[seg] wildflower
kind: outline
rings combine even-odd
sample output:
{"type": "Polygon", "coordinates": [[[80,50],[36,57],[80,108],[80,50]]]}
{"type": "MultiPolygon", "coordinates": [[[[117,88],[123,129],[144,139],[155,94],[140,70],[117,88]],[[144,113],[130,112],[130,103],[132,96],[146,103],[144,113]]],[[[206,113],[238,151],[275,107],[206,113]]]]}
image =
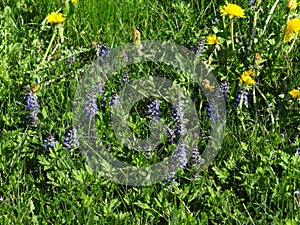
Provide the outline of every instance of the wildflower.
{"type": "Polygon", "coordinates": [[[211,18],[211,20],[213,24],[217,24],[219,21],[219,19],[217,18],[211,18]]]}
{"type": "Polygon", "coordinates": [[[298,2],[297,4],[297,0],[288,0],[287,8],[288,6],[289,10],[293,10],[297,8],[298,2]]]}
{"type": "Polygon", "coordinates": [[[91,116],[93,118],[98,111],[99,110],[97,104],[97,94],[103,94],[104,92],[102,88],[102,87],[101,83],[97,83],[95,88],[94,86],[93,90],[92,88],[88,95],[87,100],[85,104],[85,116],[91,116]]]}
{"type": "Polygon", "coordinates": [[[46,18],[49,23],[54,24],[60,24],[64,22],[66,18],[62,15],[64,14],[53,12],[46,17],[46,18]]]}
{"type": "Polygon", "coordinates": [[[118,93],[116,92],[114,92],[111,97],[110,101],[110,105],[113,107],[117,107],[119,103],[119,98],[120,100],[118,93]]]}
{"type": "Polygon", "coordinates": [[[207,116],[212,123],[213,121],[213,124],[215,124],[217,120],[218,117],[216,113],[214,113],[212,117],[211,112],[211,108],[209,105],[206,109],[206,112],[207,116]]]}
{"type": "Polygon", "coordinates": [[[220,91],[224,97],[224,99],[226,99],[229,92],[229,87],[226,81],[227,80],[222,80],[221,83],[220,87],[220,91]]]}
{"type": "Polygon", "coordinates": [[[300,19],[295,18],[288,21],[285,31],[284,41],[287,42],[289,42],[297,36],[300,30],[300,19]]]}
{"type": "Polygon", "coordinates": [[[97,57],[98,57],[102,58],[104,62],[106,61],[109,55],[110,49],[109,47],[106,43],[102,45],[97,44],[97,49],[96,53],[97,57]]]}
{"type": "Polygon", "coordinates": [[[93,90],[92,89],[88,95],[88,100],[85,104],[85,115],[88,116],[94,117],[98,110],[99,110],[97,104],[97,96],[95,95],[95,91],[93,90]]]}
{"type": "Polygon", "coordinates": [[[176,136],[174,132],[170,127],[166,126],[165,125],[166,132],[168,136],[168,142],[172,143],[175,142],[176,138],[176,136]]]}
{"type": "Polygon", "coordinates": [[[158,122],[160,118],[160,111],[159,100],[158,102],[157,98],[153,98],[152,102],[150,104],[148,111],[149,114],[155,122],[158,122]]]}
{"type": "Polygon", "coordinates": [[[243,84],[243,83],[247,85],[255,85],[255,82],[253,78],[251,76],[255,73],[251,70],[246,70],[248,71],[244,71],[239,79],[239,84],[243,84]]]}
{"type": "Polygon", "coordinates": [[[199,56],[201,54],[204,49],[204,45],[205,45],[204,41],[200,38],[193,48],[191,49],[195,52],[196,56],[199,56]]]}
{"type": "Polygon", "coordinates": [[[123,74],[122,79],[123,82],[125,83],[129,83],[130,81],[128,70],[127,72],[126,70],[123,74]]]}
{"type": "Polygon", "coordinates": [[[300,155],[300,147],[298,147],[297,150],[298,155],[300,155]]]}
{"type": "Polygon", "coordinates": [[[217,34],[213,34],[209,36],[208,35],[207,42],[210,46],[211,45],[220,44],[220,43],[216,35],[217,34]]]}
{"type": "Polygon", "coordinates": [[[192,149],[191,151],[191,155],[190,162],[192,167],[196,167],[196,166],[203,161],[200,159],[200,155],[198,150],[198,146],[199,145],[195,144],[192,149]]]}
{"type": "Polygon", "coordinates": [[[178,162],[180,168],[183,169],[185,168],[188,161],[187,156],[187,151],[185,142],[182,140],[181,140],[178,145],[176,149],[174,151],[174,158],[176,162],[176,166],[178,162]]]}
{"type": "Polygon", "coordinates": [[[25,105],[26,109],[29,113],[30,114],[26,115],[26,121],[27,121],[32,125],[36,125],[38,109],[38,105],[37,98],[36,94],[31,90],[29,90],[25,96],[24,98],[25,102],[25,105]]]}
{"type": "Polygon", "coordinates": [[[236,17],[245,18],[244,11],[241,7],[235,4],[229,3],[228,2],[225,6],[221,6],[220,9],[221,14],[222,16],[225,15],[229,15],[230,20],[231,19],[235,16],[236,17]]]}
{"type": "Polygon", "coordinates": [[[50,131],[47,136],[44,140],[44,143],[42,147],[43,147],[46,151],[49,147],[53,149],[55,145],[56,141],[56,140],[52,135],[50,131]]]}
{"type": "Polygon", "coordinates": [[[184,129],[185,127],[183,123],[184,117],[184,111],[181,102],[176,102],[173,106],[172,104],[171,113],[171,118],[173,118],[176,124],[176,126],[174,128],[175,134],[178,135],[183,135],[184,133],[184,129]]]}
{"type": "Polygon", "coordinates": [[[248,101],[248,91],[244,90],[243,90],[239,92],[236,100],[236,106],[237,108],[240,103],[242,99],[243,100],[243,104],[244,102],[246,108],[250,107],[249,106],[248,101]]]}
{"type": "Polygon", "coordinates": [[[255,2],[255,0],[249,0],[248,3],[249,6],[253,5],[255,2]]]}
{"type": "Polygon", "coordinates": [[[77,5],[78,4],[78,0],[71,0],[71,2],[75,5],[77,5]]]}
{"type": "Polygon", "coordinates": [[[171,118],[172,118],[178,123],[182,123],[184,118],[184,112],[181,102],[176,102],[173,106],[172,104],[171,113],[171,118]]]}
{"type": "Polygon", "coordinates": [[[300,98],[300,90],[299,90],[294,89],[290,91],[289,94],[290,94],[292,98],[300,98]]]}
{"type": "Polygon", "coordinates": [[[77,129],[74,127],[70,128],[72,129],[67,129],[65,135],[65,137],[64,146],[69,150],[73,148],[76,148],[77,147],[79,143],[78,144],[77,129]]]}
{"type": "Polygon", "coordinates": [[[184,133],[184,129],[185,127],[183,123],[182,122],[178,122],[178,123],[174,128],[175,134],[178,135],[183,135],[184,133]]]}

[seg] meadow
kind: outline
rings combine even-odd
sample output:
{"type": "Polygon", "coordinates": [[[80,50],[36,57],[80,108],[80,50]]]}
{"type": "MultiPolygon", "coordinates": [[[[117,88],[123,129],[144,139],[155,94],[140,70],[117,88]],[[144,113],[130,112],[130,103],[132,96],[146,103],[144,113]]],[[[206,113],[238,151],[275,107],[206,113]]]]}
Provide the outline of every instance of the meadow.
{"type": "Polygon", "coordinates": [[[229,1],[232,5],[220,0],[168,0],[164,1],[134,0],[115,1],[103,0],[39,0],[0,0],[0,212],[0,224],[198,224],[271,224],[294,225],[300,224],[300,98],[299,55],[300,8],[294,1],[274,0],[229,1]],[[100,60],[104,65],[106,58],[115,47],[131,43],[138,47],[145,40],[157,40],[182,46],[190,51],[212,71],[219,85],[204,79],[201,88],[178,69],[162,63],[145,62],[129,65],[113,75],[107,83],[98,83],[88,94],[82,106],[83,121],[93,122],[96,132],[102,139],[106,151],[119,160],[138,167],[148,166],[156,163],[173,154],[180,169],[171,171],[162,182],[140,186],[121,184],[94,170],[87,162],[82,151],[84,143],[80,142],[81,129],[73,124],[76,88],[81,85],[94,62],[100,60]],[[162,136],[162,142],[154,151],[140,152],[123,145],[116,137],[111,124],[111,110],[120,103],[118,93],[127,85],[147,76],[167,77],[188,91],[194,104],[200,126],[199,137],[195,142],[189,158],[186,154],[185,143],[181,138],[183,119],[179,109],[162,98],[145,97],[134,105],[130,111],[129,122],[130,128],[137,138],[148,138],[152,126],[159,117],[164,119],[166,131],[162,136]],[[205,160],[202,155],[210,137],[216,116],[204,90],[221,95],[226,105],[226,124],[224,128],[224,138],[215,159],[204,169],[200,169],[205,160]]]}

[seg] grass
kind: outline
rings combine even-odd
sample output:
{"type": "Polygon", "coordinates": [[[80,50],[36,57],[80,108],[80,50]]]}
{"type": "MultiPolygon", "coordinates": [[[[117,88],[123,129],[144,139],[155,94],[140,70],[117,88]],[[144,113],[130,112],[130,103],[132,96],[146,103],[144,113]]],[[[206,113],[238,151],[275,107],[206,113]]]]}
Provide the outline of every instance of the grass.
{"type": "MultiPolygon", "coordinates": [[[[295,38],[295,43],[284,43],[283,39],[286,23],[290,18],[299,17],[297,9],[290,12],[286,7],[286,1],[257,1],[250,7],[246,1],[234,1],[245,10],[246,19],[235,18],[233,24],[235,49],[231,44],[231,26],[229,18],[220,16],[219,9],[225,1],[159,1],[137,0],[115,1],[101,0],[79,1],[77,6],[64,1],[0,0],[0,7],[0,146],[0,224],[280,224],[295,225],[300,223],[299,208],[293,193],[300,188],[300,159],[296,149],[300,146],[299,135],[299,99],[293,99],[289,94],[290,90],[299,88],[299,40],[295,38]],[[96,49],[91,43],[107,44],[111,49],[133,41],[133,27],[141,31],[141,40],[161,40],[184,46],[191,50],[201,38],[205,43],[208,36],[215,32],[221,43],[219,47],[205,44],[199,58],[212,69],[219,83],[225,78],[230,89],[226,100],[227,116],[224,140],[216,158],[206,170],[198,171],[190,164],[184,169],[177,172],[175,185],[171,182],[162,182],[147,186],[127,186],[111,181],[95,171],[87,164],[80,150],[81,146],[67,150],[64,145],[65,131],[72,126],[73,118],[72,110],[76,88],[82,81],[93,62],[97,58],[96,49]],[[28,113],[25,109],[24,97],[35,83],[41,86],[36,93],[39,108],[35,127],[24,120],[28,113]],[[248,87],[249,107],[244,104],[235,106],[237,96],[243,87],[239,83],[240,74],[249,68],[254,71],[255,86],[248,87]],[[59,9],[68,16],[63,25],[63,34],[58,32],[44,57],[56,27],[45,20],[48,14],[59,9]],[[43,148],[44,141],[49,133],[57,140],[53,147],[43,148]],[[254,59],[257,52],[261,55],[261,60],[254,59]],[[213,23],[211,18],[218,18],[219,22],[213,23]]],[[[142,63],[126,67],[112,78],[104,87],[103,101],[100,95],[97,100],[99,111],[95,119],[97,130],[113,156],[132,165],[144,166],[158,161],[172,153],[178,143],[169,144],[164,138],[162,145],[147,158],[144,154],[125,147],[116,138],[110,124],[110,108],[109,103],[112,93],[121,90],[125,85],[122,81],[123,72],[127,70],[131,81],[150,75],[164,77],[174,80],[192,94],[202,130],[198,145],[200,155],[207,144],[211,123],[206,113],[208,104],[206,98],[196,85],[185,77],[180,71],[165,64],[142,63]]],[[[148,110],[152,98],[145,98],[131,108],[131,130],[138,136],[146,138],[149,134],[151,123],[148,110]]],[[[176,125],[169,115],[171,111],[170,104],[160,98],[161,115],[172,129],[176,125]]]]}

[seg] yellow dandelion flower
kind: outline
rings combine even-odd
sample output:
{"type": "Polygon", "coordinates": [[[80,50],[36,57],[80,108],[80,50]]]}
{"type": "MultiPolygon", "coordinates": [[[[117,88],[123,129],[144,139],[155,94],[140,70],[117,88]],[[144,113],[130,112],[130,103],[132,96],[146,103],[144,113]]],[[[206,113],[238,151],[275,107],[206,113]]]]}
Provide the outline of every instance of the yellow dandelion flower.
{"type": "Polygon", "coordinates": [[[62,15],[64,14],[53,12],[46,17],[46,18],[49,23],[54,24],[59,24],[65,21],[66,18],[62,15]]]}
{"type": "Polygon", "coordinates": [[[296,18],[295,18],[288,21],[285,31],[284,41],[286,42],[290,42],[291,40],[297,36],[300,30],[300,20],[296,18]]]}
{"type": "Polygon", "coordinates": [[[289,94],[290,94],[292,98],[300,98],[300,90],[299,90],[294,89],[290,91],[289,94]]]}
{"type": "Polygon", "coordinates": [[[210,46],[211,45],[220,44],[220,43],[216,35],[217,34],[213,34],[209,36],[208,35],[207,42],[210,46]]]}
{"type": "Polygon", "coordinates": [[[241,7],[235,4],[229,3],[228,3],[225,5],[220,7],[220,11],[222,16],[225,15],[229,15],[230,20],[231,19],[235,16],[236,17],[245,18],[244,11],[241,7]]]}
{"type": "Polygon", "coordinates": [[[255,73],[251,70],[246,70],[248,71],[244,71],[242,75],[249,76],[251,76],[255,73]]]}
{"type": "Polygon", "coordinates": [[[239,84],[243,84],[243,83],[247,85],[255,85],[255,82],[253,78],[251,76],[255,73],[251,70],[246,70],[248,71],[244,71],[239,79],[239,84]]]}
{"type": "Polygon", "coordinates": [[[288,0],[288,2],[287,7],[291,10],[293,10],[297,8],[297,3],[298,5],[297,0],[288,0]]]}
{"type": "Polygon", "coordinates": [[[78,4],[78,0],[71,0],[71,2],[75,5],[77,5],[78,4]]]}

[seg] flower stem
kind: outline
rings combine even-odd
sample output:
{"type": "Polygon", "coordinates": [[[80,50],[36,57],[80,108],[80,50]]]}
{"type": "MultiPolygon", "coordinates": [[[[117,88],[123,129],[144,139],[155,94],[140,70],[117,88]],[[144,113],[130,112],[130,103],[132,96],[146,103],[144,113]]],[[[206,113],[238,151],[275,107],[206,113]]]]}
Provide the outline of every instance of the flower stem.
{"type": "Polygon", "coordinates": [[[274,128],[275,120],[273,114],[271,110],[271,104],[270,106],[269,102],[266,97],[258,87],[259,86],[255,86],[256,89],[260,94],[265,101],[267,106],[267,109],[266,109],[268,113],[269,113],[271,118],[271,122],[273,126],[273,129],[272,129],[274,132],[274,128]]]}
{"type": "Polygon", "coordinates": [[[296,39],[295,37],[288,51],[288,53],[290,53],[295,43],[296,39]]]}
{"type": "Polygon", "coordinates": [[[235,48],[234,43],[234,39],[233,34],[234,36],[233,31],[233,19],[231,19],[231,31],[230,29],[231,35],[231,40],[232,44],[231,42],[232,46],[232,49],[234,52],[235,48]]]}
{"type": "Polygon", "coordinates": [[[225,17],[224,16],[222,17],[223,23],[223,27],[226,40],[226,41],[227,50],[226,48],[227,52],[226,50],[227,57],[228,59],[229,53],[229,45],[228,40],[227,29],[225,23],[225,17]]]}
{"type": "Polygon", "coordinates": [[[51,47],[53,43],[55,37],[57,33],[57,30],[56,27],[53,33],[52,37],[49,44],[44,56],[42,61],[41,64],[45,64],[44,63],[47,57],[51,47]]]}
{"type": "Polygon", "coordinates": [[[276,9],[276,7],[279,2],[279,0],[276,0],[276,1],[273,5],[270,11],[267,19],[263,30],[262,35],[263,36],[266,30],[270,20],[273,14],[275,9],[276,9]]]}

